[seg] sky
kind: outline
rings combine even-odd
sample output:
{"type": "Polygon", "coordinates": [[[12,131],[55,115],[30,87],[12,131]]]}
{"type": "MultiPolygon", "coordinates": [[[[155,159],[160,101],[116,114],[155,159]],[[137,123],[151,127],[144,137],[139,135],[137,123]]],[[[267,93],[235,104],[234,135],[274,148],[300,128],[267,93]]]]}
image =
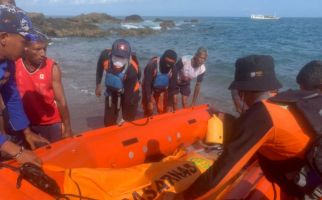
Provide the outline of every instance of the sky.
{"type": "Polygon", "coordinates": [[[196,16],[205,17],[209,16],[222,17],[248,17],[252,14],[260,14],[275,15],[283,17],[322,17],[322,0],[16,0],[16,5],[29,12],[39,12],[43,13],[47,16],[72,16],[87,13],[95,12],[106,13],[113,16],[126,16],[136,14],[143,16],[196,16]]]}

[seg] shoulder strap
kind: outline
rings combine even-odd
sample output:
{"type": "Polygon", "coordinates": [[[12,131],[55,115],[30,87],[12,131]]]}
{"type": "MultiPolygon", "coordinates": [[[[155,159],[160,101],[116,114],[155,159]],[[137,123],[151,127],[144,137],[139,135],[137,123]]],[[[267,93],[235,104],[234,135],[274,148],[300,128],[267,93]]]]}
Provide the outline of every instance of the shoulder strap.
{"type": "Polygon", "coordinates": [[[289,105],[294,107],[305,119],[313,130],[319,135],[322,135],[322,97],[321,93],[316,92],[312,91],[292,90],[288,90],[288,91],[280,93],[274,97],[270,98],[269,100],[276,103],[289,105]]]}
{"type": "Polygon", "coordinates": [[[134,68],[136,71],[138,75],[139,72],[139,63],[136,55],[134,54],[132,54],[131,57],[130,63],[134,68]]]}
{"type": "Polygon", "coordinates": [[[105,59],[102,64],[103,69],[107,71],[110,63],[109,64],[109,58],[111,54],[111,49],[105,49],[106,52],[107,50],[108,58],[108,59],[105,59]]]}
{"type": "Polygon", "coordinates": [[[270,98],[269,100],[276,103],[283,103],[285,104],[294,103],[300,100],[305,99],[309,99],[320,95],[320,94],[314,91],[295,90],[294,90],[289,90],[279,93],[275,96],[270,98]]]}

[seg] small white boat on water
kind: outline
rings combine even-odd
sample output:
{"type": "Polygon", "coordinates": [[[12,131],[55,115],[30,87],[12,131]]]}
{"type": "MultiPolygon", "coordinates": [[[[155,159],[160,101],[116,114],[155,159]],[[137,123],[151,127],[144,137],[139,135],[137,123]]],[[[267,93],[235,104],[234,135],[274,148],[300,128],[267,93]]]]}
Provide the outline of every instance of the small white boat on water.
{"type": "Polygon", "coordinates": [[[256,20],[277,20],[281,18],[279,17],[278,17],[274,15],[275,16],[269,15],[260,15],[252,14],[251,17],[251,19],[256,20]]]}

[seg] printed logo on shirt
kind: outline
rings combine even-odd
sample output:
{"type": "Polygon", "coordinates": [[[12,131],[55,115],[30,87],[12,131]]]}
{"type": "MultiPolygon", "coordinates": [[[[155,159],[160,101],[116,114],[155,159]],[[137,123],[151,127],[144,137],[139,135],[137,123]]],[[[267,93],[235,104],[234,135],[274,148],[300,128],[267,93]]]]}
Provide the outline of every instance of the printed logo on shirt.
{"type": "Polygon", "coordinates": [[[44,74],[40,74],[39,77],[41,80],[44,80],[45,76],[44,74]]]}

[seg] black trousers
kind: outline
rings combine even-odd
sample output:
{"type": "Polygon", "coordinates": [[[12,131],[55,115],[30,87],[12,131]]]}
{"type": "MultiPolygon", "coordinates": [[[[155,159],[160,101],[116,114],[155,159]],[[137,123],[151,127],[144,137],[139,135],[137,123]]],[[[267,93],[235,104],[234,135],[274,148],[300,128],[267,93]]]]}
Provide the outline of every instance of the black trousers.
{"type": "Polygon", "coordinates": [[[114,93],[109,96],[105,96],[105,104],[104,121],[104,125],[107,126],[115,125],[117,121],[120,109],[121,111],[122,109],[122,116],[125,121],[132,121],[135,119],[137,112],[140,97],[138,91],[130,94],[125,94],[127,93],[121,94],[114,94],[114,93]]]}

